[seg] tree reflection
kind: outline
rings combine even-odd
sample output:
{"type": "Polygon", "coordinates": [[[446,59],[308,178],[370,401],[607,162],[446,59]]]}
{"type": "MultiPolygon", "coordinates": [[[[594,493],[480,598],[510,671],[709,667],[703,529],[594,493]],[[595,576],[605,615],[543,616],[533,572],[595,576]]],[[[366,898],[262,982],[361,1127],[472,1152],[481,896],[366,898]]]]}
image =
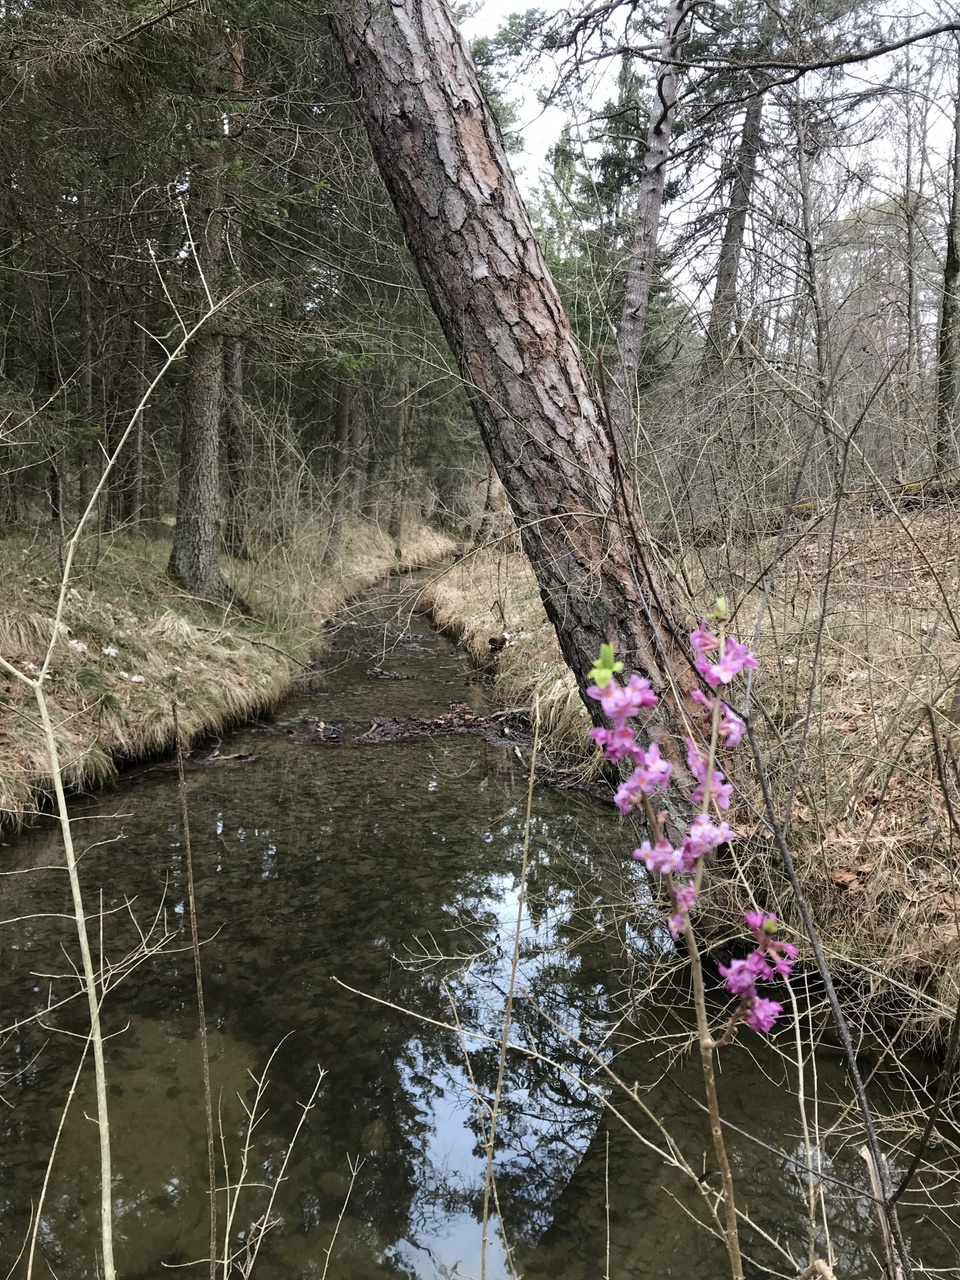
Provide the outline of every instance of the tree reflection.
{"type": "MultiPolygon", "coordinates": [[[[304,749],[278,733],[257,742],[263,759],[248,769],[188,775],[207,1006],[232,1171],[246,1130],[236,1092],[248,1098],[273,1049],[267,1104],[255,1135],[256,1182],[277,1177],[319,1064],[327,1073],[275,1204],[280,1225],[266,1240],[261,1268],[267,1277],[318,1276],[350,1186],[350,1159],[363,1161],[344,1213],[332,1273],[347,1279],[477,1273],[484,1136],[480,1107],[495,1091],[524,838],[525,796],[489,765],[489,745],[454,738],[369,751],[304,749]],[[361,999],[330,980],[334,978],[387,1004],[361,999]]],[[[686,982],[664,945],[657,912],[644,916],[645,884],[622,860],[623,830],[604,808],[544,790],[536,797],[517,992],[495,1152],[503,1227],[523,1275],[603,1275],[609,1250],[611,1277],[723,1274],[723,1250],[689,1221],[705,1214],[700,1187],[643,1146],[604,1110],[608,1062],[662,1120],[710,1189],[709,1138],[699,1107],[699,1067],[689,1061],[686,982]],[[615,1024],[626,1001],[633,1022],[615,1024]]],[[[118,1148],[118,1232],[128,1278],[203,1256],[206,1198],[201,1086],[191,965],[182,931],[185,886],[177,798],[170,781],[142,778],[113,799],[127,810],[120,844],[113,817],[84,820],[86,884],[103,885],[106,912],[132,901],[149,917],[162,897],[177,942],[133,972],[106,1004],[118,1148]]],[[[10,1033],[0,1059],[9,1107],[0,1111],[0,1200],[5,1270],[13,1264],[78,1054],[76,1042],[28,1019],[75,988],[61,948],[67,887],[58,871],[7,877],[7,916],[18,920],[0,931],[10,1033]]],[[[753,1038],[722,1052],[724,1114],[767,1147],[731,1135],[731,1149],[745,1208],[761,1229],[744,1236],[757,1276],[784,1264],[762,1233],[806,1245],[803,1190],[789,1158],[802,1152],[789,1063],[753,1038]]],[[[62,1280],[94,1276],[96,1211],[76,1189],[88,1179],[92,1137],[80,1094],[65,1136],[42,1233],[43,1252],[62,1280]]],[[[830,1229],[847,1280],[871,1274],[872,1219],[864,1198],[834,1185],[828,1196],[830,1229]]],[[[857,1188],[864,1182],[855,1143],[837,1139],[818,1152],[822,1171],[857,1188]]],[[[838,1065],[819,1062],[819,1120],[827,1128],[847,1091],[838,1065]]],[[[128,951],[138,935],[125,909],[104,917],[104,948],[111,957],[128,951]]],[[[10,868],[52,861],[38,831],[14,850],[10,868]]],[[[244,1196],[236,1243],[264,1208],[262,1189],[244,1196]]],[[[82,1031],[82,1011],[68,1005],[43,1017],[48,1026],[82,1031]]],[[[450,701],[450,688],[420,688],[400,683],[402,696],[450,701]]],[[[350,687],[359,728],[374,694],[350,687]]],[[[656,1142],[656,1129],[636,1111],[631,1120],[656,1142]]]]}

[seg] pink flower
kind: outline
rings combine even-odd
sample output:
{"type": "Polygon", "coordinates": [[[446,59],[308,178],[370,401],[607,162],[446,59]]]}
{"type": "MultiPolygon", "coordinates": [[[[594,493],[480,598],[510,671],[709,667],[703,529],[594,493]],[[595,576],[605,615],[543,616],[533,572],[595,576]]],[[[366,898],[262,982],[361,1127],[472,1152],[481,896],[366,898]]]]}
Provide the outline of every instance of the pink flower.
{"type": "Polygon", "coordinates": [[[642,802],[641,796],[651,794],[660,787],[666,786],[672,772],[672,765],[660,758],[659,747],[655,742],[645,750],[638,748],[633,754],[638,766],[633,773],[620,787],[615,795],[615,803],[625,815],[642,802]]]}
{"type": "Polygon", "coordinates": [[[650,794],[660,787],[665,787],[671,776],[673,767],[671,763],[661,759],[658,743],[652,743],[645,751],[639,750],[633,755],[637,763],[636,775],[640,775],[640,784],[646,794],[650,794]]]}
{"type": "MultiPolygon", "coordinates": [[[[720,710],[717,729],[719,737],[724,740],[727,747],[732,749],[739,745],[745,732],[745,722],[724,703],[720,701],[719,706],[720,710]]],[[[708,725],[712,722],[713,714],[718,700],[708,696],[701,689],[695,689],[690,694],[691,700],[703,706],[704,710],[703,720],[708,725]]]]}
{"type": "Polygon", "coordinates": [[[755,952],[744,959],[732,959],[729,965],[719,965],[718,969],[723,978],[726,989],[740,998],[756,998],[755,984],[766,976],[766,966],[761,953],[755,952]]]}
{"type": "Polygon", "coordinates": [[[725,821],[715,825],[707,814],[699,814],[691,825],[687,839],[703,854],[733,840],[735,834],[725,821]]]}
{"type": "Polygon", "coordinates": [[[733,788],[731,784],[723,780],[723,774],[715,770],[711,782],[711,796],[719,808],[723,810],[729,809],[733,788]]]}
{"type": "Polygon", "coordinates": [[[774,971],[785,979],[789,977],[798,953],[795,945],[780,941],[775,937],[776,929],[776,915],[759,912],[747,911],[744,917],[756,940],[759,954],[763,955],[767,970],[767,976],[772,977],[774,971]]]}
{"type": "Polygon", "coordinates": [[[686,758],[688,767],[695,778],[702,784],[705,779],[708,766],[708,758],[692,739],[687,738],[686,742],[687,752],[686,758]]]}
{"type": "Polygon", "coordinates": [[[717,636],[707,629],[707,625],[704,620],[697,629],[689,637],[691,646],[697,655],[701,656],[716,649],[720,643],[717,636]]]}
{"type": "Polygon", "coordinates": [[[653,692],[649,679],[641,677],[634,672],[630,678],[624,692],[630,703],[635,709],[628,713],[635,716],[642,708],[652,708],[656,706],[658,699],[657,695],[653,692]]]}
{"type": "Polygon", "coordinates": [[[715,767],[708,775],[705,769],[704,774],[690,797],[691,802],[696,805],[703,805],[708,795],[717,803],[718,807],[724,810],[728,809],[732,795],[732,785],[725,782],[723,773],[715,767]]]}
{"type": "Polygon", "coordinates": [[[633,857],[644,862],[649,871],[655,871],[664,874],[671,874],[682,867],[682,855],[681,851],[674,849],[666,839],[660,839],[652,847],[648,841],[644,841],[638,849],[634,850],[633,857]]]}
{"type": "Polygon", "coordinates": [[[739,746],[745,731],[745,722],[730,709],[726,704],[722,704],[721,718],[718,727],[718,733],[725,741],[726,746],[731,749],[739,746]]]}
{"type": "Polygon", "coordinates": [[[625,726],[611,729],[600,727],[594,728],[587,735],[601,746],[607,758],[615,762],[632,753],[636,746],[633,730],[625,726]]]}
{"type": "Polygon", "coordinates": [[[724,650],[717,668],[722,683],[726,684],[731,682],[735,676],[745,669],[757,667],[757,662],[755,656],[745,645],[741,644],[732,637],[728,637],[724,646],[724,650]]]}
{"type": "Polygon", "coordinates": [[[697,891],[692,883],[681,882],[674,884],[673,893],[674,903],[679,912],[690,912],[697,899],[697,891]]]}
{"type": "Polygon", "coordinates": [[[782,1011],[782,1005],[776,1002],[755,996],[751,1001],[744,1018],[747,1025],[754,1030],[765,1034],[771,1031],[776,1020],[782,1011]]]}
{"type": "Polygon", "coordinates": [[[719,662],[711,664],[704,654],[709,650],[699,651],[694,666],[712,688],[716,688],[721,684],[728,684],[744,669],[757,667],[757,662],[754,654],[732,637],[727,637],[719,662]]]}
{"type": "Polygon", "coordinates": [[[600,702],[602,710],[614,723],[616,727],[622,728],[626,719],[637,715],[641,709],[656,706],[657,696],[652,690],[649,680],[633,673],[626,686],[622,686],[613,678],[603,688],[592,684],[587,691],[589,695],[600,702]]]}

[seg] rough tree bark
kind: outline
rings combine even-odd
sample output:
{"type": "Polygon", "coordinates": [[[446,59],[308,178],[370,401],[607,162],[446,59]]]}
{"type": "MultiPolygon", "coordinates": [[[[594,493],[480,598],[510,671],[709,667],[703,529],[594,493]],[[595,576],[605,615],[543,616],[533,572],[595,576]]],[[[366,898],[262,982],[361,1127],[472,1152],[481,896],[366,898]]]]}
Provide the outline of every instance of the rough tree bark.
{"type": "Polygon", "coordinates": [[[248,541],[249,469],[249,438],[246,404],[244,394],[244,340],[240,337],[232,337],[226,342],[223,353],[224,360],[223,381],[226,416],[226,499],[225,544],[229,553],[237,558],[248,559],[250,554],[248,541]]]}
{"type": "MultiPolygon", "coordinates": [[[[701,371],[706,377],[715,374],[722,366],[729,352],[729,340],[737,318],[737,279],[761,145],[764,96],[762,84],[757,84],[748,100],[732,176],[732,184],[718,263],[714,295],[707,327],[706,340],[701,371]]],[[[777,25],[778,11],[774,5],[762,10],[757,40],[761,49],[767,49],[777,25]]]]}
{"type": "Polygon", "coordinates": [[[612,387],[608,393],[610,414],[617,446],[625,460],[633,456],[633,413],[637,392],[637,382],[652,285],[660,220],[677,100],[677,63],[685,37],[693,0],[669,0],[660,51],[661,62],[650,107],[648,134],[639,191],[636,224],[628,267],[624,303],[618,335],[618,361],[612,387]]]}
{"type": "Polygon", "coordinates": [[[935,469],[941,473],[957,465],[957,429],[960,418],[960,36],[957,40],[958,66],[953,128],[952,175],[949,214],[946,231],[946,250],[943,274],[943,286],[938,341],[937,376],[937,419],[935,451],[935,469]]]}
{"type": "Polygon", "coordinates": [[[444,0],[360,0],[336,8],[331,20],[358,97],[378,165],[404,227],[407,241],[466,384],[483,440],[507,492],[525,550],[537,575],[544,604],[592,716],[597,705],[585,696],[587,674],[603,641],[612,642],[627,666],[648,676],[664,694],[661,723],[652,727],[666,754],[676,760],[680,738],[674,698],[690,683],[683,632],[640,535],[640,518],[616,465],[609,428],[513,178],[494,119],[483,98],[472,64],[444,0]]]}

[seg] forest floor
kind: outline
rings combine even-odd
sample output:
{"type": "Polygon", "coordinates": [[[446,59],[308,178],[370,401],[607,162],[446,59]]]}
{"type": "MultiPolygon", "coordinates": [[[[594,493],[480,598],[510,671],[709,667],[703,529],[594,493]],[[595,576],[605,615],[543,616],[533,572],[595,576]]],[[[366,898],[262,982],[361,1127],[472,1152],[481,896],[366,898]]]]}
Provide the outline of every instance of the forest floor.
{"type": "MultiPolygon", "coordinates": [[[[452,540],[421,524],[406,527],[400,548],[372,525],[355,524],[344,533],[342,556],[326,568],[307,537],[288,541],[297,551],[223,564],[225,579],[252,609],[249,617],[228,606],[198,600],[178,590],[166,576],[170,537],[93,536],[80,548],[66,591],[61,621],[55,621],[62,580],[60,545],[52,534],[8,532],[0,541],[0,653],[17,670],[34,679],[50,654],[46,688],[65,783],[72,788],[95,785],[113,774],[118,764],[169,751],[175,742],[174,703],[182,735],[188,742],[275,705],[324,646],[324,624],[353,596],[395,571],[435,563],[455,550],[452,540]]],[[[0,671],[0,824],[14,826],[34,812],[51,782],[50,763],[31,686],[0,671]]]]}
{"type": "MultiPolygon", "coordinates": [[[[733,628],[759,652],[750,705],[766,774],[803,883],[835,962],[846,972],[862,1004],[902,1021],[904,1037],[919,1038],[947,1031],[960,995],[960,878],[954,858],[960,812],[960,605],[960,524],[952,510],[935,507],[911,512],[849,510],[834,528],[816,512],[794,531],[665,554],[661,572],[689,608],[691,629],[716,596],[723,593],[736,611],[733,628]]],[[[423,597],[438,625],[457,636],[478,662],[495,665],[494,694],[503,705],[531,712],[536,705],[554,767],[565,764],[572,782],[599,776],[598,754],[585,737],[590,726],[545,615],[534,578],[524,557],[486,547],[433,578],[423,597]]],[[[797,912],[775,851],[755,772],[743,749],[733,771],[739,793],[735,824],[742,836],[732,862],[716,880],[716,909],[737,937],[737,904],[752,900],[778,912],[802,945],[797,912]]]]}

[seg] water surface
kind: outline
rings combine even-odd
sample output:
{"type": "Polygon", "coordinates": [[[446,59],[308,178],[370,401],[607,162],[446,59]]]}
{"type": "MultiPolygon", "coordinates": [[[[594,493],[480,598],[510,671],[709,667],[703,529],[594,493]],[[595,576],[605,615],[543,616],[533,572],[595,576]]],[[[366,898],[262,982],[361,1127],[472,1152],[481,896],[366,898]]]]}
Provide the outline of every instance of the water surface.
{"type": "MultiPolygon", "coordinates": [[[[248,725],[219,744],[222,754],[257,752],[256,762],[189,771],[187,785],[214,1089],[217,1097],[220,1227],[228,1218],[228,1187],[244,1181],[229,1222],[229,1242],[240,1263],[268,1221],[253,1275],[268,1279],[480,1276],[484,1169],[481,1134],[496,1083],[525,843],[530,863],[511,1037],[497,1133],[497,1189],[483,1262],[488,1280],[515,1272],[529,1276],[718,1277],[726,1264],[717,1242],[690,1222],[703,1217],[715,1180],[686,1008],[688,992],[641,874],[623,858],[631,842],[609,805],[538,786],[528,833],[526,768],[515,746],[467,736],[357,748],[350,742],[380,715],[439,715],[458,699],[483,709],[483,694],[462,656],[417,618],[400,613],[394,590],[376,599],[335,635],[327,667],[268,724],[248,725]],[[633,1085],[649,1111],[621,1106],[634,1134],[602,1106],[614,1094],[607,1066],[633,1085]],[[341,746],[311,742],[307,717],[337,726],[341,746]],[[700,1181],[665,1165],[659,1149],[672,1140],[700,1181]]],[[[74,809],[89,908],[103,907],[102,945],[113,975],[104,1008],[114,1148],[118,1261],[122,1276],[158,1278],[207,1255],[208,1190],[198,1017],[187,931],[184,844],[175,777],[148,769],[74,809]]],[[[50,823],[4,850],[3,1005],[0,1130],[0,1275],[25,1276],[31,1217],[83,1045],[67,884],[50,823]]],[[[795,1047],[789,1035],[771,1049],[752,1037],[722,1053],[725,1116],[752,1138],[730,1137],[743,1201],[761,1229],[745,1232],[751,1276],[793,1273],[773,1242],[785,1242],[802,1259],[810,1236],[795,1047]]],[[[804,1066],[817,1168],[836,1179],[818,1201],[817,1247],[828,1226],[844,1278],[879,1275],[857,1134],[838,1057],[827,1052],[804,1066]]],[[[34,1275],[84,1280],[97,1274],[97,1143],[89,1067],[67,1111],[40,1218],[34,1275]]],[[[907,1222],[929,1266],[957,1275],[957,1239],[943,1215],[918,1223],[907,1222]]]]}

